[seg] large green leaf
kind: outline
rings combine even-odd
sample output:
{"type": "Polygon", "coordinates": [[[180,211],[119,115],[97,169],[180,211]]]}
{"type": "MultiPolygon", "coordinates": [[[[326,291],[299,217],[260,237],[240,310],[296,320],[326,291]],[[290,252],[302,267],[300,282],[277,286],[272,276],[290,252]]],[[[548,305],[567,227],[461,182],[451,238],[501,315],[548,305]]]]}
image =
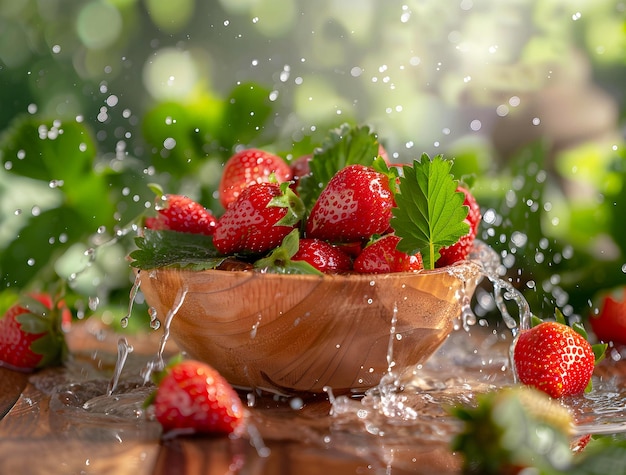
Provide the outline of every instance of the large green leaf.
{"type": "Polygon", "coordinates": [[[92,166],[96,151],[95,143],[89,130],[81,123],[74,121],[65,121],[41,120],[34,116],[28,116],[17,119],[9,129],[4,133],[0,142],[0,154],[5,167],[9,171],[23,176],[46,181],[52,186],[60,186],[71,187],[81,183],[86,175],[93,173],[92,166]]]}
{"type": "Polygon", "coordinates": [[[64,206],[46,211],[37,216],[32,217],[20,231],[18,235],[0,255],[0,284],[3,288],[10,287],[24,288],[38,273],[49,272],[44,278],[55,278],[51,268],[54,257],[59,255],[61,251],[71,244],[81,239],[85,239],[88,234],[85,222],[81,216],[72,209],[64,206]]]}
{"type": "Polygon", "coordinates": [[[402,237],[397,248],[410,255],[420,252],[426,269],[434,268],[442,247],[453,245],[462,236],[468,233],[469,228],[465,220],[469,209],[463,205],[464,193],[456,191],[458,183],[450,173],[452,162],[438,155],[432,159],[424,153],[419,161],[415,160],[412,166],[403,166],[404,174],[400,179],[400,193],[395,194],[397,207],[393,208],[393,216],[391,224],[397,236],[402,237]]]}

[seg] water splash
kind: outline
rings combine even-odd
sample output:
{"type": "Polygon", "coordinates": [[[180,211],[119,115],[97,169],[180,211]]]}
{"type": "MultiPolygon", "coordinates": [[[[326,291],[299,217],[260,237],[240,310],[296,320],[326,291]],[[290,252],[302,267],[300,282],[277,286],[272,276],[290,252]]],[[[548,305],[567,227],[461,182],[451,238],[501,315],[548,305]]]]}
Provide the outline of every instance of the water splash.
{"type": "MultiPolygon", "coordinates": [[[[492,284],[494,301],[505,325],[510,332],[508,346],[508,362],[483,358],[480,353],[489,354],[491,345],[501,342],[500,338],[483,344],[482,352],[465,346],[469,334],[478,320],[471,307],[472,295],[467,293],[464,285],[457,296],[461,310],[455,330],[446,343],[449,347],[439,352],[452,361],[438,367],[429,360],[423,364],[416,365],[412,372],[398,373],[394,371],[393,344],[395,340],[396,310],[395,305],[390,325],[390,337],[387,358],[388,370],[377,385],[366,392],[363,398],[357,401],[347,396],[333,397],[331,413],[338,418],[355,415],[364,422],[366,431],[376,435],[383,435],[383,427],[390,423],[403,425],[410,424],[425,416],[432,419],[430,427],[418,429],[428,433],[428,437],[437,439],[442,434],[449,438],[451,422],[441,407],[471,402],[476,392],[493,389],[493,383],[482,374],[503,372],[513,367],[511,353],[515,338],[520,329],[528,328],[531,315],[529,305],[521,293],[510,283],[501,278],[502,265],[498,254],[486,244],[476,240],[471,260],[480,266],[479,278],[485,278],[492,284]],[[471,380],[455,375],[454,369],[458,364],[476,367],[478,374],[471,380]],[[506,300],[514,301],[517,305],[519,322],[507,309],[506,300]],[[464,356],[458,356],[456,352],[462,352],[464,356]]],[[[467,276],[463,266],[451,266],[448,272],[468,285],[467,276]]],[[[516,381],[514,371],[507,371],[507,385],[516,381]]]]}
{"type": "Polygon", "coordinates": [[[160,327],[160,322],[158,319],[158,314],[157,310],[153,307],[148,308],[148,312],[150,319],[150,327],[154,330],[158,330],[160,327]]]}
{"type": "Polygon", "coordinates": [[[394,303],[391,322],[390,327],[390,333],[388,345],[387,355],[386,355],[388,366],[387,372],[392,373],[393,368],[395,364],[393,356],[393,348],[396,335],[397,314],[398,314],[397,304],[394,303]]]}
{"type": "Polygon", "coordinates": [[[132,345],[130,345],[125,337],[123,337],[118,340],[118,346],[117,357],[113,375],[111,379],[107,388],[106,395],[111,396],[117,388],[122,371],[124,367],[128,356],[134,349],[132,345]]]}
{"type": "Polygon", "coordinates": [[[130,319],[130,315],[131,315],[133,311],[133,307],[135,303],[135,298],[137,298],[137,295],[141,286],[141,271],[137,271],[137,275],[135,276],[135,280],[130,290],[128,298],[128,309],[126,313],[120,321],[121,328],[126,328],[130,319]]]}
{"type": "Polygon", "coordinates": [[[141,375],[145,384],[149,381],[153,372],[162,370],[165,366],[163,356],[167,342],[169,339],[171,322],[184,303],[188,290],[187,285],[179,287],[176,297],[163,322],[163,332],[156,356],[151,361],[150,360],[142,371],[141,375]]]}
{"type": "Polygon", "coordinates": [[[501,315],[506,326],[516,334],[518,330],[530,328],[531,311],[528,303],[520,291],[510,283],[501,278],[502,272],[502,265],[498,254],[490,247],[486,244],[480,241],[476,241],[474,248],[474,258],[480,263],[481,267],[482,275],[490,281],[493,287],[493,295],[496,306],[501,315]],[[517,305],[519,313],[519,319],[517,320],[511,315],[506,306],[505,300],[513,300],[517,305]]]}

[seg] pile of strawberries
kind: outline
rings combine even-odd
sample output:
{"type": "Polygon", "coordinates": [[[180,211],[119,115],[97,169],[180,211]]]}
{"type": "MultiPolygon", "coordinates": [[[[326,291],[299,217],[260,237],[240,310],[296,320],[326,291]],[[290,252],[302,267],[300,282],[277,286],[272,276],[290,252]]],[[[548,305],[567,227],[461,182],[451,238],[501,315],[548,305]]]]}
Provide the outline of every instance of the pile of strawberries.
{"type": "MultiPolygon", "coordinates": [[[[297,247],[286,257],[292,261],[304,261],[321,273],[383,273],[419,270],[423,268],[420,252],[409,255],[397,249],[399,238],[391,227],[397,184],[395,179],[369,165],[351,164],[339,169],[322,189],[310,210],[306,210],[299,196],[301,180],[309,174],[309,162],[313,156],[303,156],[289,164],[279,156],[262,150],[250,148],[236,153],[225,163],[219,186],[219,200],[225,211],[219,218],[198,203],[184,196],[169,194],[159,196],[156,203],[157,215],[147,218],[145,222],[147,228],[210,235],[218,252],[225,256],[258,256],[277,249],[290,234],[297,234],[297,247]]],[[[481,217],[479,207],[474,198],[466,188],[459,186],[457,191],[465,193],[464,205],[469,209],[466,220],[470,231],[453,245],[441,249],[437,267],[444,266],[467,258],[475,238],[481,217]]],[[[381,157],[387,157],[381,146],[381,157]]]]}

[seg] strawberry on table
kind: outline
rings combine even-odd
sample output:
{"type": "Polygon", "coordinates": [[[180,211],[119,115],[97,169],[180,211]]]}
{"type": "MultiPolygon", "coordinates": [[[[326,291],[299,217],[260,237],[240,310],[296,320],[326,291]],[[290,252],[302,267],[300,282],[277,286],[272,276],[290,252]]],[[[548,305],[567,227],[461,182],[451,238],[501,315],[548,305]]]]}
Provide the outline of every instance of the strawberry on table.
{"type": "Polygon", "coordinates": [[[387,234],[366,247],[354,261],[354,270],[361,273],[381,273],[408,272],[417,271],[423,269],[422,257],[420,253],[409,255],[398,250],[397,248],[400,238],[391,234],[387,234]]]}
{"type": "Polygon", "coordinates": [[[204,363],[193,360],[183,360],[169,365],[160,373],[155,375],[157,389],[145,402],[151,407],[155,418],[162,425],[165,435],[172,434],[230,434],[241,428],[244,420],[244,409],[238,395],[229,383],[212,367],[204,363]]]}
{"type": "Polygon", "coordinates": [[[227,208],[239,195],[245,188],[252,184],[269,182],[273,175],[278,183],[290,181],[292,177],[292,171],[290,167],[281,157],[259,149],[251,148],[240,151],[229,158],[224,166],[218,189],[219,193],[219,200],[223,207],[227,208]]]}
{"type": "Polygon", "coordinates": [[[623,288],[624,295],[621,300],[618,300],[611,295],[605,295],[602,300],[599,314],[590,316],[589,321],[592,329],[598,340],[605,342],[612,342],[619,345],[626,345],[626,287],[623,288]]]}
{"type": "Polygon", "coordinates": [[[555,398],[579,394],[585,391],[589,386],[595,365],[604,353],[605,345],[591,345],[587,340],[583,329],[580,325],[575,329],[565,324],[562,314],[557,310],[557,321],[543,321],[530,328],[521,331],[514,346],[513,357],[516,372],[520,381],[525,384],[536,388],[555,398]]]}
{"type": "Polygon", "coordinates": [[[333,242],[347,242],[367,239],[374,234],[381,234],[388,230],[394,204],[394,198],[389,186],[388,177],[370,167],[356,164],[347,166],[335,174],[321,193],[311,211],[306,224],[306,236],[333,242]]]}
{"type": "Polygon", "coordinates": [[[16,303],[9,308],[0,320],[0,365],[21,371],[32,371],[36,369],[61,364],[67,353],[66,343],[63,328],[67,326],[71,318],[71,313],[63,304],[54,302],[50,295],[43,293],[23,297],[16,303]]]}
{"type": "Polygon", "coordinates": [[[440,250],[441,257],[437,261],[436,266],[441,267],[449,265],[467,258],[469,254],[476,237],[481,218],[480,208],[474,197],[469,190],[462,186],[457,186],[457,192],[463,192],[465,196],[463,204],[469,208],[466,221],[469,226],[469,230],[467,234],[463,235],[455,244],[445,247],[440,250]]]}
{"type": "Polygon", "coordinates": [[[217,250],[224,255],[239,253],[259,253],[268,251],[278,246],[285,237],[293,230],[300,220],[303,212],[299,199],[289,187],[286,181],[281,186],[275,183],[261,183],[251,185],[244,189],[218,220],[213,238],[213,242],[217,250]]]}
{"type": "Polygon", "coordinates": [[[155,230],[169,230],[197,234],[212,235],[216,225],[216,219],[212,213],[199,203],[183,195],[171,194],[163,194],[162,190],[156,185],[150,185],[157,195],[155,202],[155,208],[157,211],[157,216],[146,218],[145,224],[147,228],[155,230]]]}

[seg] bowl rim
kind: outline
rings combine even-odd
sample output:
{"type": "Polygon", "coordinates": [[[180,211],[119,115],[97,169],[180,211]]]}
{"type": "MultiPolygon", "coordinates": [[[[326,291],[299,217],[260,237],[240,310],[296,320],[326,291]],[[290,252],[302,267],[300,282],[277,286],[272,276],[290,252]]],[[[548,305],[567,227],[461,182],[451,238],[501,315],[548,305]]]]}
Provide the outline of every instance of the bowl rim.
{"type": "Polygon", "coordinates": [[[145,273],[169,271],[193,274],[217,274],[227,276],[239,276],[258,277],[262,276],[266,279],[292,279],[317,281],[321,280],[338,281],[366,281],[388,279],[401,279],[414,276],[424,276],[457,273],[458,270],[462,275],[465,268],[471,274],[481,271],[483,267],[479,259],[470,257],[447,266],[430,269],[422,269],[415,271],[407,271],[383,273],[361,273],[355,272],[311,274],[303,274],[272,272],[266,272],[259,269],[237,270],[203,269],[194,269],[190,266],[178,265],[170,265],[146,269],[132,268],[137,273],[145,273]]]}

